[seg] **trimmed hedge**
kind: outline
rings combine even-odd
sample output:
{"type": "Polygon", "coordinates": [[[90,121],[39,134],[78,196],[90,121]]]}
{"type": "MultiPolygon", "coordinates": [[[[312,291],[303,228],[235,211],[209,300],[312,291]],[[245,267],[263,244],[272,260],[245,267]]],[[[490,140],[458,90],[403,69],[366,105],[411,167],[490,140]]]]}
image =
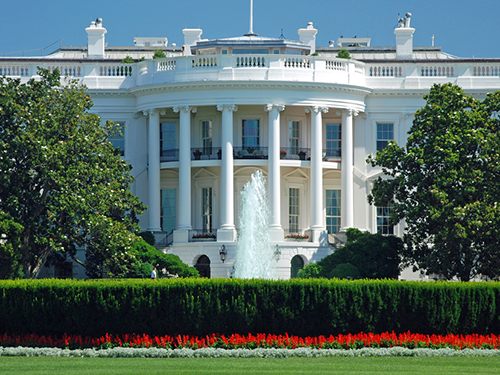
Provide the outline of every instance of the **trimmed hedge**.
{"type": "Polygon", "coordinates": [[[111,334],[144,333],[158,335],[190,334],[195,335],[270,332],[268,333],[311,336],[365,332],[379,333],[388,331],[430,334],[498,334],[500,330],[500,282],[467,283],[435,282],[408,282],[389,280],[355,280],[298,279],[287,281],[226,279],[90,280],[85,281],[45,279],[33,280],[0,281],[0,333],[18,334],[31,333],[46,335],[78,334],[88,336],[111,334]]]}

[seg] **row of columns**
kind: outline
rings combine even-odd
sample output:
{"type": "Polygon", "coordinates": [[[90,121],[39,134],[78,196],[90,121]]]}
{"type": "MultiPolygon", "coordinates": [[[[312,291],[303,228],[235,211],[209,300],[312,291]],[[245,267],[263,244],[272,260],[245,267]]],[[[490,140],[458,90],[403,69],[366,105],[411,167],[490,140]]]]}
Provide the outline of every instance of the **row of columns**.
{"type": "MultiPolygon", "coordinates": [[[[217,234],[218,241],[231,242],[236,240],[236,232],[234,222],[234,189],[233,136],[233,113],[237,111],[237,106],[233,104],[217,105],[217,110],[222,112],[222,135],[220,225],[217,234]]],[[[186,106],[175,106],[172,111],[179,114],[179,183],[178,238],[173,237],[175,242],[187,242],[187,231],[192,228],[191,223],[191,113],[196,113],[196,107],[186,106]]],[[[310,180],[311,202],[311,222],[312,242],[320,242],[326,240],[323,207],[322,144],[322,113],[328,113],[328,107],[313,106],[305,109],[306,113],[311,113],[311,176],[310,180]]],[[[277,241],[284,239],[281,222],[280,163],[280,113],[285,109],[284,105],[269,104],[264,107],[269,117],[268,193],[271,213],[270,223],[271,239],[277,241]]],[[[154,232],[161,231],[160,218],[161,211],[160,182],[160,144],[158,139],[160,132],[160,111],[156,109],[143,111],[144,116],[149,116],[149,133],[148,137],[149,169],[148,191],[149,195],[149,223],[148,230],[154,232]]],[[[353,185],[353,117],[357,112],[349,109],[342,111],[341,208],[342,230],[353,226],[353,212],[354,208],[353,185]]]]}

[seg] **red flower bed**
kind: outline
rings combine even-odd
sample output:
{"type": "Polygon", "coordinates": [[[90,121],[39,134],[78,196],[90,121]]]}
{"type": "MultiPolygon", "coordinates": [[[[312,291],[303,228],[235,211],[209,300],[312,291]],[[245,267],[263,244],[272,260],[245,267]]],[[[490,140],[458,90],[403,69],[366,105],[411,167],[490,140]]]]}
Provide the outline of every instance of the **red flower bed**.
{"type": "Polygon", "coordinates": [[[490,335],[426,335],[407,333],[398,334],[385,332],[381,334],[364,333],[333,336],[303,337],[284,335],[273,335],[269,334],[245,335],[234,334],[229,336],[212,334],[208,336],[202,337],[183,335],[174,336],[124,335],[107,335],[96,338],[65,335],[61,337],[32,335],[6,335],[0,336],[0,346],[54,347],[75,349],[80,348],[109,348],[118,346],[125,347],[139,347],[178,348],[182,347],[196,349],[206,347],[211,347],[228,349],[245,348],[249,349],[260,348],[285,348],[294,349],[300,347],[308,347],[320,349],[357,349],[365,347],[377,348],[399,346],[409,348],[441,348],[446,347],[458,349],[468,348],[499,349],[500,336],[490,335]]]}

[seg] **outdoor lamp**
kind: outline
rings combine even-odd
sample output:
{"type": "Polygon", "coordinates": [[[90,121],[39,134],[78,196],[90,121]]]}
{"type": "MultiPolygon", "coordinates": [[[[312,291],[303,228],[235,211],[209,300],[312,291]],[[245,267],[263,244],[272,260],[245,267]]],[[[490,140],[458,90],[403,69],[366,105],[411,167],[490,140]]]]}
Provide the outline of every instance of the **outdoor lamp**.
{"type": "Polygon", "coordinates": [[[223,244],[220,249],[220,258],[223,264],[226,259],[227,255],[227,251],[225,245],[223,244]]]}
{"type": "Polygon", "coordinates": [[[276,244],[274,254],[276,262],[277,261],[279,261],[281,254],[281,250],[279,248],[278,244],[276,244]]]}

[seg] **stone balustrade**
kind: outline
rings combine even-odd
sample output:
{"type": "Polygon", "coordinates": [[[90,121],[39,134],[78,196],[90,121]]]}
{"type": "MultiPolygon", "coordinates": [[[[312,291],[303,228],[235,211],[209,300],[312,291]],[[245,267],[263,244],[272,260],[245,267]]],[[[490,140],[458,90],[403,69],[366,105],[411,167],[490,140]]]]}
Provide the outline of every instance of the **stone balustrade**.
{"type": "MultiPolygon", "coordinates": [[[[479,77],[499,78],[498,82],[494,80],[487,84],[488,88],[500,84],[500,61],[476,61],[471,60],[432,62],[396,61],[392,62],[363,62],[318,56],[252,55],[211,55],[209,56],[183,56],[144,61],[133,64],[122,64],[118,62],[108,62],[87,60],[62,62],[52,62],[48,59],[10,58],[0,58],[0,75],[25,79],[37,76],[38,66],[53,71],[58,68],[62,75],[80,79],[91,89],[96,85],[113,89],[143,86],[151,84],[208,81],[271,81],[314,82],[328,84],[346,84],[376,88],[405,87],[401,82],[406,80],[415,87],[415,79],[419,82],[417,87],[426,88],[432,84],[426,77],[431,77],[438,80],[442,78],[458,84],[470,82],[479,77]]],[[[471,86],[483,85],[487,81],[481,80],[478,84],[470,83],[471,86]]]]}

